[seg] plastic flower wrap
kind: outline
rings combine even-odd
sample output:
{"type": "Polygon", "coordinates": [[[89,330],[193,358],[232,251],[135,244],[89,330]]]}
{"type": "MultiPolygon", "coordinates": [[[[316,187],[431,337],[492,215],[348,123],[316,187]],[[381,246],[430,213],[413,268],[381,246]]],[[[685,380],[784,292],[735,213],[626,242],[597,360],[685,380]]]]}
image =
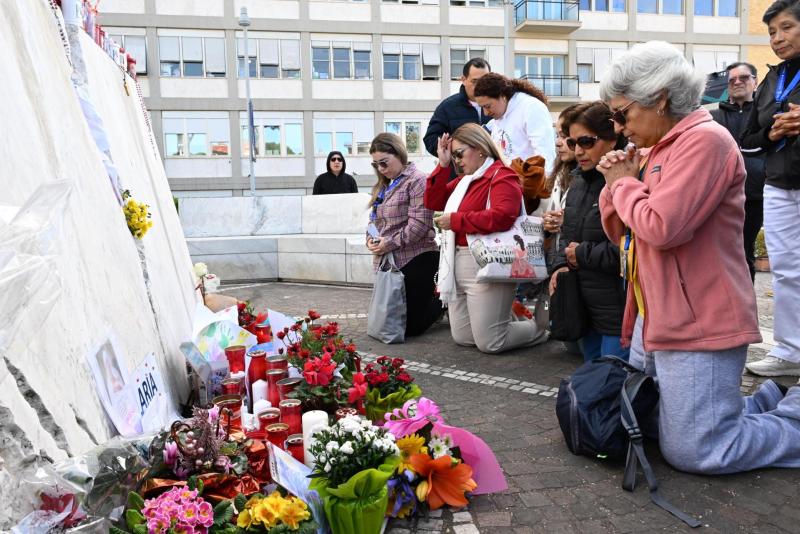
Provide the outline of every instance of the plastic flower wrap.
{"type": "Polygon", "coordinates": [[[420,397],[422,393],[421,389],[413,383],[414,379],[407,372],[404,366],[404,360],[400,358],[390,358],[386,356],[381,356],[373,363],[369,363],[365,368],[365,378],[368,385],[366,396],[366,416],[374,421],[381,421],[386,413],[402,406],[405,402],[420,397]]]}
{"type": "Polygon", "coordinates": [[[236,507],[239,513],[236,523],[237,527],[247,532],[282,533],[290,532],[301,534],[311,534],[316,532],[317,526],[306,503],[297,497],[289,495],[283,496],[277,490],[267,496],[256,494],[246,500],[244,494],[236,498],[236,507]]]}
{"type": "Polygon", "coordinates": [[[153,226],[152,217],[149,211],[149,205],[138,202],[133,199],[129,190],[125,190],[122,194],[123,202],[124,200],[123,210],[129,230],[136,239],[142,239],[149,229],[153,226]]]}

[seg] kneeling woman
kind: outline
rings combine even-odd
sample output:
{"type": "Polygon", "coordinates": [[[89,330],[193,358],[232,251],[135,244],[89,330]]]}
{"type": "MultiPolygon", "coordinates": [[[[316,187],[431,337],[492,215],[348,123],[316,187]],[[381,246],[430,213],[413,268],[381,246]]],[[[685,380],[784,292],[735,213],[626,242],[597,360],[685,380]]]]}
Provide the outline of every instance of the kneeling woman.
{"type": "Polygon", "coordinates": [[[610,150],[624,147],[625,139],[615,133],[610,108],[602,101],[577,104],[562,116],[563,129],[570,133],[565,142],[574,152],[578,166],[567,196],[559,250],[554,261],[550,289],[551,295],[556,288],[557,273],[571,269],[577,272],[582,303],[576,302],[576,306],[585,305],[590,319],[590,332],[578,342],[585,361],[606,355],[615,355],[627,360],[629,350],[621,348],[620,339],[625,300],[620,270],[620,248],[608,239],[602,227],[598,201],[605,184],[605,178],[596,168],[602,156],[610,150]]]}
{"type": "Polygon", "coordinates": [[[546,331],[538,328],[534,321],[512,321],[511,307],[514,300],[516,285],[512,283],[476,283],[478,266],[467,245],[466,234],[485,234],[509,230],[521,212],[522,192],[519,179],[513,170],[504,165],[500,155],[488,133],[476,124],[468,124],[456,129],[451,138],[446,134],[439,139],[438,148],[439,165],[428,178],[425,194],[425,207],[445,212],[434,220],[444,232],[439,269],[438,285],[442,301],[448,305],[451,330],[454,341],[461,345],[474,345],[484,353],[497,353],[546,341],[546,331]],[[451,160],[459,166],[463,175],[449,182],[451,160]]]}

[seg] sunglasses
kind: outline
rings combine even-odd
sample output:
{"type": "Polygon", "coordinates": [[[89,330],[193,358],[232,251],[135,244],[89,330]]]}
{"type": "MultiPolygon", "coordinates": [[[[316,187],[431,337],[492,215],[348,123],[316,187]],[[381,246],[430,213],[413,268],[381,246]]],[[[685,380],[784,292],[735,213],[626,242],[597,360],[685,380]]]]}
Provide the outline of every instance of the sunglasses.
{"type": "Polygon", "coordinates": [[[383,169],[387,168],[389,164],[389,160],[388,159],[384,159],[377,162],[373,161],[371,164],[374,169],[379,169],[379,168],[383,169]]]}
{"type": "Polygon", "coordinates": [[[342,158],[338,157],[334,157],[329,160],[332,162],[343,162],[344,160],[342,158]]]}
{"type": "Polygon", "coordinates": [[[452,154],[452,158],[455,160],[462,160],[463,158],[464,152],[470,148],[471,147],[465,147],[458,150],[453,151],[452,154]]]}
{"type": "Polygon", "coordinates": [[[729,77],[728,81],[728,85],[734,85],[736,81],[743,83],[743,84],[746,83],[752,79],[755,78],[753,75],[741,75],[739,76],[729,77]]]}
{"type": "Polygon", "coordinates": [[[584,149],[591,149],[596,143],[600,138],[597,136],[592,136],[584,135],[586,136],[581,136],[576,139],[568,138],[564,141],[570,150],[574,150],[578,146],[584,149]]]}
{"type": "Polygon", "coordinates": [[[611,117],[611,121],[615,122],[621,126],[625,125],[627,120],[626,113],[627,109],[636,101],[632,101],[623,107],[613,112],[611,117]]]}

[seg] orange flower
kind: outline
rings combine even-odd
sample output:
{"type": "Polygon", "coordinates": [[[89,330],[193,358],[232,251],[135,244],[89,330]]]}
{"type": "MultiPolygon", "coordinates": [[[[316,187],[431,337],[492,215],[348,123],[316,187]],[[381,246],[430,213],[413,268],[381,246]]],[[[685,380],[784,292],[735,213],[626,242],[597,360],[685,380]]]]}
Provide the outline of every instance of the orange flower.
{"type": "Polygon", "coordinates": [[[436,510],[445,504],[456,507],[465,507],[468,503],[464,494],[475,489],[477,485],[471,477],[473,472],[471,467],[448,456],[443,456],[437,459],[432,459],[428,454],[416,454],[410,457],[409,462],[414,470],[422,477],[426,477],[428,485],[427,500],[431,510],[436,510]]]}

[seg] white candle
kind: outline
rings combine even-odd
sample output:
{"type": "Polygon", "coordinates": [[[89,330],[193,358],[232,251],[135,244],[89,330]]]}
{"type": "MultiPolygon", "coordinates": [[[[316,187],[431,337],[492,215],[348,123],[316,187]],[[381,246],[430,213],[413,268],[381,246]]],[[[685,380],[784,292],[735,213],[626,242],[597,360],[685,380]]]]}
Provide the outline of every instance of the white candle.
{"type": "MultiPolygon", "coordinates": [[[[259,379],[252,384],[253,400],[254,406],[260,400],[266,400],[267,398],[268,383],[264,380],[259,379]]],[[[254,407],[254,414],[258,414],[254,407]]]]}
{"type": "Polygon", "coordinates": [[[272,407],[272,405],[269,401],[264,399],[260,399],[254,403],[253,414],[251,414],[255,417],[262,412],[267,409],[272,407]]]}
{"type": "Polygon", "coordinates": [[[313,467],[313,457],[310,452],[310,447],[316,442],[312,437],[313,433],[319,430],[328,428],[328,416],[327,412],[317,410],[304,413],[302,417],[304,460],[305,465],[309,467],[313,467]]]}

